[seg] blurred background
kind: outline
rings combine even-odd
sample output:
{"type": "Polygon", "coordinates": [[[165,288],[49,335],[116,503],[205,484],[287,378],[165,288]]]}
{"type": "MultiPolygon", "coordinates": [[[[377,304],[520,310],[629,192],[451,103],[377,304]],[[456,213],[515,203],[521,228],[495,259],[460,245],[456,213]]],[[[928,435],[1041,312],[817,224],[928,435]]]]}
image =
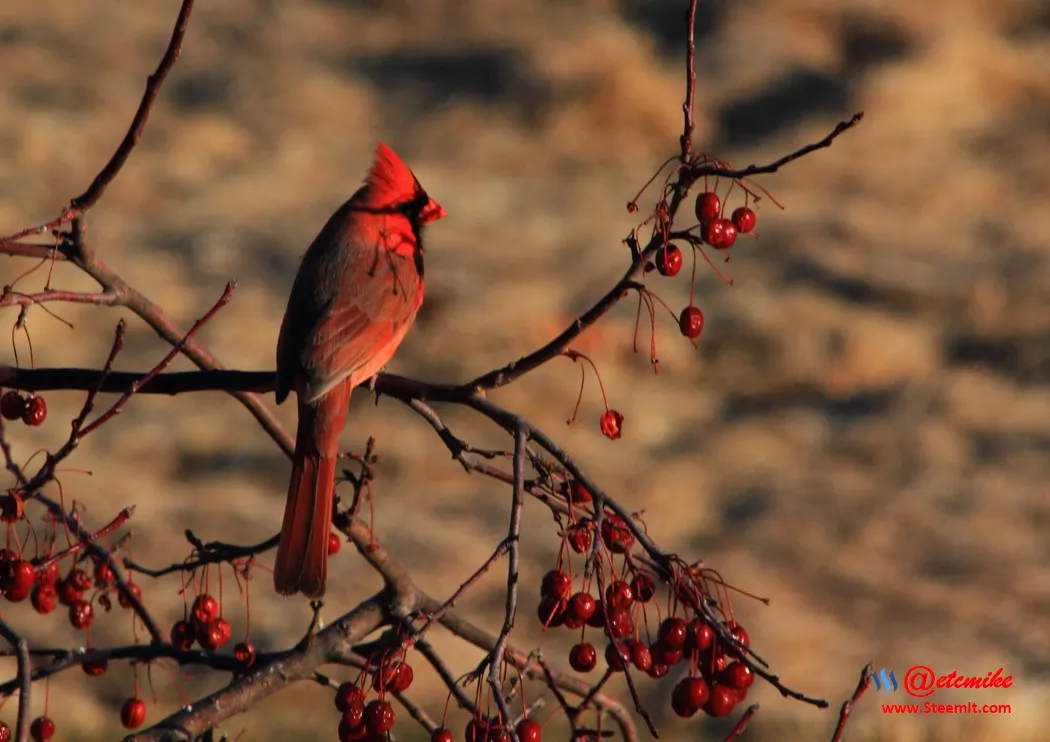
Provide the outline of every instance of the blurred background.
{"type": "MultiPolygon", "coordinates": [[[[866,661],[902,674],[913,663],[980,676],[1001,666],[1016,678],[1012,689],[937,695],[937,700],[1012,704],[1009,717],[883,716],[878,703],[906,699],[871,691],[851,721],[846,740],[1044,740],[1050,654],[1050,488],[1050,7],[1043,1],[701,0],[697,28],[697,146],[737,165],[764,162],[819,138],[858,109],[866,121],[834,145],[760,181],[786,208],[760,203],[757,241],[741,238],[723,269],[736,280],[730,288],[701,263],[696,295],[708,321],[697,353],[664,315],[657,330],[660,375],[632,347],[636,304],[629,299],[577,344],[598,364],[611,404],[625,414],[624,438],[612,443],[597,431],[602,397],[590,379],[577,426],[566,428],[578,391],[579,369],[558,360],[492,397],[554,434],[615,497],[640,510],[658,542],[717,568],[733,583],[772,602],[735,601],[755,647],[789,686],[832,702],[824,712],[756,687],[751,694],[763,707],[741,740],[824,740],[866,661]]],[[[330,213],[359,186],[378,138],[391,143],[450,214],[427,235],[427,307],[389,370],[437,382],[469,379],[548,340],[619,278],[629,259],[621,240],[636,222],[623,206],[676,146],[682,123],[684,0],[360,0],[202,0],[140,145],[90,218],[89,242],[110,266],[185,327],[211,307],[229,278],[241,286],[200,338],[231,368],[272,370],[277,330],[299,257],[330,213]]],[[[84,188],[119,142],[169,36],[178,0],[41,0],[4,3],[0,18],[0,233],[45,221],[84,188]]],[[[137,400],[77,451],[61,481],[95,528],[134,503],[132,556],[157,567],[186,557],[185,527],[204,538],[251,543],[275,533],[284,504],[288,463],[236,402],[218,393],[137,400]]],[[[446,596],[482,562],[504,533],[509,492],[487,480],[466,476],[427,426],[395,402],[358,397],[343,442],[359,452],[372,434],[382,455],[375,504],[376,531],[434,595],[446,596]]],[[[37,308],[28,316],[37,366],[100,366],[119,317],[131,320],[119,368],[144,371],[164,355],[165,345],[125,310],[51,304],[73,331],[37,308]]],[[[118,734],[118,706],[132,691],[131,670],[117,666],[95,681],[73,669],[50,683],[50,708],[62,739],[110,739],[118,734]]],[[[326,691],[301,684],[224,726],[240,740],[333,739],[338,718],[326,691]]],[[[520,647],[545,646],[553,663],[566,668],[569,631],[542,637],[532,615],[542,573],[554,565],[558,541],[549,517],[528,506],[520,647]]],[[[259,570],[251,592],[251,638],[263,650],[293,643],[310,621],[306,601],[275,598],[268,573],[259,570]]],[[[18,457],[62,443],[83,394],[51,393],[46,425],[9,429],[18,457]]],[[[333,619],[379,586],[348,546],[335,557],[326,614],[333,619]]],[[[667,684],[644,683],[644,693],[666,739],[722,739],[732,723],[673,717],[667,684]]],[[[156,665],[150,722],[190,699],[225,682],[156,665]]],[[[41,620],[23,603],[3,612],[36,646],[83,643],[61,611],[41,620]]],[[[467,615],[495,630],[502,608],[501,569],[461,603],[467,615]]],[[[142,582],[146,600],[166,624],[181,616],[178,578],[142,582]]],[[[509,446],[490,424],[449,408],[445,421],[477,445],[509,446]]],[[[131,617],[120,611],[97,619],[90,638],[101,646],[132,641],[131,617]]],[[[651,277],[650,285],[676,313],[688,300],[688,265],[676,280],[651,277]]],[[[417,659],[417,700],[438,717],[446,696],[417,659]]],[[[226,572],[225,606],[237,640],[245,630],[245,601],[226,572]]],[[[455,671],[472,669],[480,655],[434,635],[455,671]]],[[[59,265],[55,286],[92,291],[91,281],[59,265]]],[[[8,284],[32,263],[0,259],[0,278],[8,284]]],[[[42,288],[42,269],[17,284],[23,292],[42,288]]],[[[295,409],[284,404],[277,412],[292,427],[295,409]]],[[[13,724],[16,703],[8,701],[0,716],[13,724]]]]}

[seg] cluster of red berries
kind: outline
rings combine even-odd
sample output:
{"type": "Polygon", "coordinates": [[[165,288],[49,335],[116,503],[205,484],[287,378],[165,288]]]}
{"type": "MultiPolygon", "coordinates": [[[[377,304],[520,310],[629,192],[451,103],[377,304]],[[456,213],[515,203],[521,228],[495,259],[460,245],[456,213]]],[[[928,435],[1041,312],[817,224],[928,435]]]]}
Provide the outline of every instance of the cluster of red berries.
{"type": "MultiPolygon", "coordinates": [[[[600,653],[587,638],[587,628],[600,630],[606,643],[603,660],[616,673],[630,666],[656,680],[667,675],[675,665],[686,663],[689,674],[676,684],[671,699],[672,709],[681,717],[691,717],[701,710],[713,718],[728,715],[745,697],[755,678],[750,666],[738,659],[751,642],[746,630],[736,620],[728,620],[724,626],[739,646],[730,646],[698,615],[688,621],[674,613],[659,621],[656,635],[651,637],[649,616],[657,590],[657,579],[627,559],[623,575],[606,584],[603,596],[594,596],[586,584],[575,590],[573,578],[563,568],[564,549],[557,567],[544,574],[537,616],[545,628],[562,627],[581,631],[580,641],[569,650],[569,664],[576,672],[589,673],[597,667],[600,653]]],[[[624,521],[614,514],[607,514],[598,533],[610,555],[628,553],[636,540],[624,521]]],[[[577,554],[589,554],[595,528],[592,520],[578,520],[564,530],[566,545],[577,554]]],[[[574,480],[562,492],[576,506],[592,500],[586,488],[574,480]]]]}
{"type": "Polygon", "coordinates": [[[406,660],[384,658],[377,662],[370,662],[369,667],[361,676],[358,682],[345,682],[338,687],[335,694],[335,705],[341,714],[338,730],[338,739],[342,742],[361,742],[384,739],[395,723],[395,711],[385,697],[388,692],[404,692],[410,687],[414,679],[414,672],[406,660]],[[364,683],[371,676],[371,687],[379,696],[366,703],[368,689],[364,683]]]}
{"type": "MultiPolygon", "coordinates": [[[[729,219],[723,216],[723,205],[717,193],[705,190],[696,197],[695,211],[700,227],[700,239],[705,243],[721,251],[729,250],[735,243],[739,234],[751,234],[757,223],[757,216],[751,208],[745,205],[734,210],[729,219]]],[[[683,253],[677,245],[668,243],[662,246],[657,252],[652,263],[647,269],[655,268],[663,277],[674,277],[680,272],[684,262],[683,253]]],[[[693,341],[701,335],[704,325],[704,316],[701,310],[691,303],[681,311],[678,319],[679,329],[682,335],[693,341]]]]}
{"type": "MultiPolygon", "coordinates": [[[[229,641],[232,635],[232,626],[223,618],[220,603],[208,593],[201,593],[194,600],[186,616],[175,623],[172,628],[170,634],[172,645],[181,651],[189,651],[195,644],[199,644],[202,649],[215,652],[229,641]]],[[[246,640],[236,644],[233,652],[236,659],[246,667],[254,663],[256,652],[254,646],[246,640]]]]}
{"type": "Polygon", "coordinates": [[[16,390],[9,390],[0,397],[0,414],[5,419],[10,421],[21,420],[27,425],[34,426],[39,426],[46,420],[47,412],[47,406],[43,397],[32,394],[24,396],[16,390]]]}

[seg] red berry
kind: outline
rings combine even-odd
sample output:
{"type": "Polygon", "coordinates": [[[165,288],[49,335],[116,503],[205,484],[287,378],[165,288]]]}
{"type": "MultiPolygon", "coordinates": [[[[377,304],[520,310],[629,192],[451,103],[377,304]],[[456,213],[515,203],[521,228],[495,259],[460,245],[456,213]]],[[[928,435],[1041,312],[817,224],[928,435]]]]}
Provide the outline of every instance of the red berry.
{"type": "Polygon", "coordinates": [[[652,667],[653,663],[652,656],[649,648],[645,643],[638,641],[633,641],[630,646],[631,652],[631,662],[639,671],[646,672],[652,667]]]}
{"type": "Polygon", "coordinates": [[[694,618],[689,624],[685,649],[691,652],[701,652],[705,651],[712,646],[715,635],[712,629],[698,618],[694,618]]]}
{"type": "MultiPolygon", "coordinates": [[[[369,738],[369,733],[363,722],[363,703],[360,718],[356,724],[353,724],[351,719],[345,716],[340,721],[337,730],[337,737],[340,742],[363,742],[369,738]]],[[[378,736],[377,740],[385,738],[382,736],[378,736]]]]}
{"type": "Polygon", "coordinates": [[[47,414],[47,406],[45,400],[39,396],[31,396],[26,401],[26,406],[22,418],[23,422],[27,425],[34,426],[39,426],[45,421],[47,414]]]}
{"type": "Polygon", "coordinates": [[[700,663],[699,668],[704,676],[710,681],[714,682],[718,680],[728,664],[727,658],[722,654],[720,649],[716,646],[714,650],[719,653],[700,663]]]}
{"type": "Polygon", "coordinates": [[[232,629],[229,623],[224,619],[220,617],[209,622],[205,627],[203,634],[198,633],[198,641],[204,649],[211,651],[215,651],[228,642],[232,634],[232,629]]]}
{"type": "Polygon", "coordinates": [[[96,565],[94,573],[94,578],[95,584],[101,587],[107,587],[113,584],[114,580],[113,571],[106,562],[99,561],[96,565]]]}
{"type": "Polygon", "coordinates": [[[602,415],[600,419],[600,428],[603,435],[611,440],[618,440],[622,434],[622,424],[624,420],[624,416],[619,412],[613,409],[607,409],[602,415]]]}
{"type": "Polygon", "coordinates": [[[341,548],[342,540],[338,534],[333,532],[329,534],[327,550],[329,556],[337,554],[341,548]]]}
{"type": "Polygon", "coordinates": [[[343,713],[342,718],[346,725],[352,729],[357,730],[362,728],[364,724],[365,705],[363,699],[357,699],[350,702],[347,708],[343,713]]]}
{"type": "Polygon", "coordinates": [[[87,629],[93,621],[94,617],[93,609],[90,603],[84,600],[79,600],[69,605],[69,621],[74,628],[81,629],[87,629]]]}
{"type": "Polygon", "coordinates": [[[727,250],[735,244],[738,233],[736,228],[732,221],[724,219],[722,219],[723,226],[722,242],[718,249],[727,250]]]}
{"type": "Polygon", "coordinates": [[[695,677],[687,677],[678,682],[672,692],[672,707],[676,714],[684,718],[689,718],[697,713],[709,699],[709,689],[707,684],[703,679],[695,677]]]}
{"type": "Polygon", "coordinates": [[[569,486],[569,499],[572,504],[579,505],[583,503],[590,502],[592,498],[591,494],[583,484],[573,479],[569,486]]]}
{"type": "Polygon", "coordinates": [[[597,655],[596,650],[593,645],[587,642],[581,642],[572,647],[569,654],[569,662],[571,667],[578,672],[586,673],[594,669],[597,663],[597,655]]]}
{"type": "Polygon", "coordinates": [[[674,245],[667,245],[658,250],[655,256],[655,264],[658,271],[662,276],[669,277],[673,277],[679,273],[683,264],[683,255],[680,249],[674,245]]]}
{"type": "Polygon", "coordinates": [[[87,591],[92,587],[92,582],[91,578],[85,570],[80,568],[74,568],[66,575],[66,580],[70,582],[74,590],[80,593],[87,591]]]}
{"type": "Polygon", "coordinates": [[[586,622],[587,625],[593,628],[605,629],[605,612],[604,601],[601,599],[597,599],[594,612],[586,622]]]}
{"type": "Polygon", "coordinates": [[[240,663],[246,667],[250,667],[254,662],[256,657],[256,651],[252,643],[247,641],[237,643],[234,647],[233,652],[234,656],[240,663]]]}
{"type": "Polygon", "coordinates": [[[206,624],[219,617],[219,609],[218,602],[210,595],[205,593],[198,596],[194,601],[191,610],[192,620],[199,625],[206,624]]]}
{"type": "Polygon", "coordinates": [[[335,706],[341,712],[345,713],[353,702],[363,700],[363,693],[360,688],[353,683],[349,682],[343,682],[337,689],[335,695],[335,706]]]}
{"type": "Polygon", "coordinates": [[[466,742],[486,742],[488,735],[491,730],[491,724],[489,720],[478,717],[473,717],[466,726],[465,733],[466,742]]]}
{"type": "Polygon", "coordinates": [[[629,609],[634,599],[634,594],[629,583],[621,580],[615,580],[607,586],[605,594],[605,603],[615,609],[629,609]]]}
{"type": "Polygon", "coordinates": [[[702,708],[710,717],[724,717],[731,713],[740,699],[736,691],[729,687],[718,683],[715,683],[710,686],[709,696],[702,708]]]}
{"type": "Polygon", "coordinates": [[[720,675],[721,681],[726,685],[738,691],[746,691],[753,685],[755,678],[753,671],[746,665],[739,661],[733,661],[724,669],[720,675]]]}
{"type": "Polygon", "coordinates": [[[36,580],[36,573],[33,566],[29,561],[22,559],[14,559],[5,570],[6,586],[4,592],[6,598],[12,602],[20,602],[28,598],[36,580]]]}
{"type": "Polygon", "coordinates": [[[414,672],[411,666],[406,662],[400,662],[396,667],[393,679],[389,689],[395,692],[404,692],[410,687],[414,679],[414,672]]]}
{"type": "Polygon", "coordinates": [[[662,664],[657,664],[654,662],[646,672],[648,676],[654,679],[659,679],[664,677],[669,674],[670,668],[668,665],[662,664]]]}
{"type": "Polygon", "coordinates": [[[386,733],[393,727],[395,719],[395,714],[393,709],[389,702],[377,699],[370,702],[366,707],[364,716],[365,720],[365,724],[369,732],[377,735],[386,733]]]}
{"type": "Polygon", "coordinates": [[[196,633],[192,625],[188,621],[182,620],[178,620],[173,626],[170,633],[172,645],[181,651],[187,651],[192,648],[196,638],[196,633]]]}
{"type": "Polygon", "coordinates": [[[12,730],[10,728],[5,722],[0,721],[0,742],[10,742],[13,738],[12,730]]]}
{"type": "Polygon", "coordinates": [[[592,542],[590,529],[587,528],[585,524],[577,524],[566,529],[566,535],[570,546],[575,553],[580,554],[587,552],[590,548],[592,542]]]}
{"type": "Polygon", "coordinates": [[[442,728],[435,729],[431,736],[431,742],[454,742],[454,737],[451,731],[447,728],[441,727],[442,728]]]}
{"type": "Polygon", "coordinates": [[[703,192],[697,195],[695,206],[695,213],[699,222],[704,223],[712,220],[719,216],[721,209],[721,203],[716,193],[712,192],[703,192]]]}
{"type": "Polygon", "coordinates": [[[579,592],[572,596],[569,600],[566,613],[579,621],[581,626],[594,614],[596,607],[596,601],[589,593],[579,592]]]}
{"type": "Polygon", "coordinates": [[[635,540],[634,536],[622,518],[613,514],[608,514],[602,523],[601,532],[602,539],[608,549],[614,553],[626,553],[634,546],[635,540]]]}
{"type": "Polygon", "coordinates": [[[35,610],[42,615],[52,612],[57,606],[59,599],[58,594],[54,586],[46,584],[38,583],[33,589],[30,598],[32,604],[35,610]]]}
{"type": "Polygon", "coordinates": [[[736,209],[732,214],[731,220],[738,232],[742,234],[750,233],[756,225],[757,219],[755,212],[748,207],[743,206],[736,209]]]}
{"type": "Polygon", "coordinates": [[[146,705],[144,701],[138,698],[129,698],[123,704],[120,715],[122,725],[126,728],[130,730],[136,729],[142,725],[146,716],[146,705]]]}
{"type": "Polygon", "coordinates": [[[656,588],[655,583],[652,577],[646,573],[638,573],[631,581],[631,589],[635,600],[641,603],[647,603],[654,597],[656,588]]]}
{"type": "Polygon", "coordinates": [[[664,642],[658,640],[651,645],[650,649],[654,663],[662,665],[673,666],[680,662],[683,658],[683,650],[671,647],[664,642]]]}
{"type": "Polygon", "coordinates": [[[673,649],[682,649],[685,645],[687,637],[687,626],[683,619],[676,617],[668,617],[660,624],[658,632],[658,640],[673,649]]]}
{"type": "MultiPolygon", "coordinates": [[[[141,600],[141,588],[136,583],[128,583],[127,586],[129,591],[133,594],[135,598],[141,600]]],[[[118,593],[118,603],[125,608],[131,608],[132,604],[125,596],[123,592],[118,593]]]]}
{"type": "Polygon", "coordinates": [[[608,612],[608,629],[613,638],[624,638],[634,633],[635,626],[630,611],[623,609],[610,609],[608,612]]]}
{"type": "Polygon", "coordinates": [[[725,228],[726,224],[732,224],[728,221],[720,218],[715,218],[703,224],[701,236],[704,242],[718,249],[722,249],[724,245],[725,228]]]}
{"type": "Polygon", "coordinates": [[[4,418],[11,421],[20,420],[25,412],[26,408],[26,401],[18,391],[13,390],[9,390],[0,397],[0,414],[4,418]]]}
{"type": "Polygon", "coordinates": [[[103,675],[108,668],[108,661],[105,657],[94,660],[91,660],[83,662],[82,669],[85,674],[92,677],[97,677],[103,675]]]}
{"type": "Polygon", "coordinates": [[[725,625],[729,630],[732,636],[745,647],[750,647],[750,638],[747,632],[742,625],[735,621],[731,621],[725,625]]]}
{"type": "Polygon", "coordinates": [[[55,731],[55,723],[48,716],[40,716],[33,720],[30,726],[30,735],[35,742],[46,742],[54,737],[55,731]]]}
{"type": "Polygon", "coordinates": [[[630,650],[625,644],[613,641],[607,645],[605,652],[605,658],[608,665],[613,671],[623,671],[630,661],[631,655],[630,650]]]}
{"type": "Polygon", "coordinates": [[[695,340],[701,335],[704,325],[704,317],[702,312],[698,307],[692,306],[688,306],[682,310],[679,319],[679,326],[681,334],[688,338],[695,340]]]}
{"type": "Polygon", "coordinates": [[[0,497],[0,520],[9,523],[14,523],[22,519],[24,515],[24,502],[22,497],[10,490],[8,493],[0,497]]]}
{"type": "Polygon", "coordinates": [[[542,735],[542,728],[540,724],[531,718],[525,718],[517,726],[516,731],[519,742],[540,742],[542,735]]]}
{"type": "Polygon", "coordinates": [[[537,611],[537,615],[541,623],[545,628],[557,628],[564,624],[565,620],[564,606],[564,602],[557,599],[549,598],[545,598],[540,601],[537,611]]]}
{"type": "Polygon", "coordinates": [[[572,580],[565,572],[559,569],[555,569],[548,572],[544,577],[541,584],[541,595],[545,598],[552,598],[560,600],[568,599],[572,586],[572,580]]]}

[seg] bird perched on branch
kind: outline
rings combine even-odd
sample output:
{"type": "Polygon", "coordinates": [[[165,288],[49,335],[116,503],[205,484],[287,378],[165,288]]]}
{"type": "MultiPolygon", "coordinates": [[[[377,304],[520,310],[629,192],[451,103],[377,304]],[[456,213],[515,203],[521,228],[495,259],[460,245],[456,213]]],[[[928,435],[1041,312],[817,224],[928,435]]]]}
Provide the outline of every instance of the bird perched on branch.
{"type": "Polygon", "coordinates": [[[280,405],[294,390],[298,399],[298,424],[291,477],[274,570],[275,591],[284,595],[303,594],[314,599],[324,595],[339,440],[353,389],[373,378],[393,356],[413,322],[422,303],[424,290],[422,228],[447,212],[427,194],[406,164],[386,144],[379,142],[371,168],[361,188],[333,214],[305,253],[292,288],[277,344],[276,402],[280,405]]]}

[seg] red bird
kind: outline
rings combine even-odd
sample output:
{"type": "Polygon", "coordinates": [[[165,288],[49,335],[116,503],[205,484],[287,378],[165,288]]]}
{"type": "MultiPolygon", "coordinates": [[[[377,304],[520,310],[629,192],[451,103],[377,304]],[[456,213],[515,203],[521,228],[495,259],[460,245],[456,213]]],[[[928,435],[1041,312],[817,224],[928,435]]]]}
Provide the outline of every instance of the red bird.
{"type": "Polygon", "coordinates": [[[298,398],[298,425],[290,484],[274,569],[275,591],[286,596],[301,592],[313,599],[324,595],[339,440],[353,389],[375,376],[392,357],[411,326],[422,303],[424,295],[422,226],[447,215],[443,208],[427,195],[407,165],[382,141],[363,186],[333,214],[305,254],[292,288],[277,344],[276,402],[280,405],[294,389],[298,398]]]}

